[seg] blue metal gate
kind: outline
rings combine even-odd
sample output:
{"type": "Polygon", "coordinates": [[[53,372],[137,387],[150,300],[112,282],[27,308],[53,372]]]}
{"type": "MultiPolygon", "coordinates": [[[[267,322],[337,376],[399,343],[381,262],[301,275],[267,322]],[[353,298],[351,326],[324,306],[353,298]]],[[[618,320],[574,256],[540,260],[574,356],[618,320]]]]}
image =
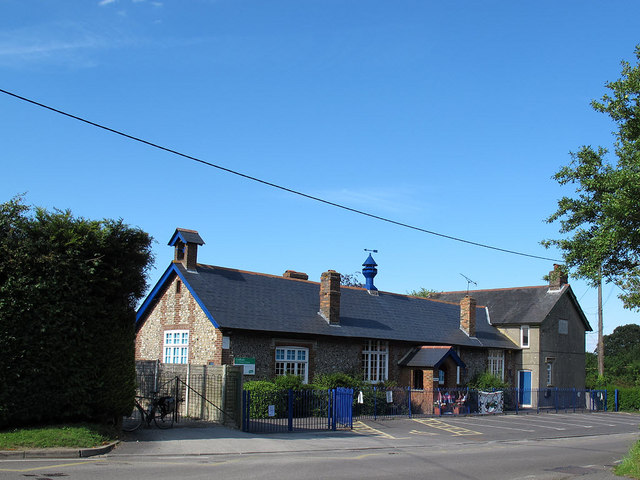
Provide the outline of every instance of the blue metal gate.
{"type": "Polygon", "coordinates": [[[340,428],[352,428],[353,422],[353,389],[338,388],[327,390],[286,390],[262,392],[243,391],[242,412],[242,430],[248,432],[278,432],[326,429],[333,430],[340,428]]]}
{"type": "Polygon", "coordinates": [[[353,428],[353,389],[345,388],[337,388],[332,391],[334,410],[333,408],[334,414],[331,428],[335,431],[337,427],[349,428],[353,428]]]}

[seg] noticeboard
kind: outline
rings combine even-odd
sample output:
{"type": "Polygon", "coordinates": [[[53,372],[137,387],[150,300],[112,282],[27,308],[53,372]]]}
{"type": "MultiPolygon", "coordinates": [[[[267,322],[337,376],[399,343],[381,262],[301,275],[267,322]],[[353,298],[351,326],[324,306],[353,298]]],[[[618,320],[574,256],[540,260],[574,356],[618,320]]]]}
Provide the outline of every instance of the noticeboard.
{"type": "Polygon", "coordinates": [[[243,370],[244,375],[255,375],[255,357],[236,357],[234,360],[234,365],[243,366],[243,370]]]}

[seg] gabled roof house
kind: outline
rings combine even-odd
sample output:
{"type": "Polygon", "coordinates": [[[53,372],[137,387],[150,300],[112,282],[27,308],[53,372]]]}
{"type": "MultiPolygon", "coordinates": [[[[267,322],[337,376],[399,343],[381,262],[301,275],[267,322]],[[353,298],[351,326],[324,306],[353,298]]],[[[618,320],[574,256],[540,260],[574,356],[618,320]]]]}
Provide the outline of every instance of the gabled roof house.
{"type": "Polygon", "coordinates": [[[585,379],[585,333],[592,329],[573,291],[559,265],[554,265],[554,269],[549,275],[550,281],[547,286],[521,287],[486,290],[474,290],[467,292],[444,292],[432,294],[432,298],[451,302],[455,302],[468,295],[473,296],[478,303],[485,306],[490,316],[489,321],[497,330],[509,338],[522,349],[516,365],[517,379],[515,386],[522,388],[544,389],[550,387],[569,388],[584,387],[585,379]]]}
{"type": "Polygon", "coordinates": [[[488,369],[514,383],[522,346],[509,332],[493,324],[492,312],[466,294],[454,299],[428,299],[380,291],[373,285],[377,266],[371,256],[365,261],[363,273],[366,279],[365,288],[340,286],[340,273],[330,270],[322,274],[320,282],[309,281],[306,274],[288,270],[281,276],[258,273],[197,263],[198,248],[205,243],[195,230],[177,229],[168,244],[175,248],[175,257],[139,309],[137,316],[136,358],[171,363],[213,364],[245,364],[246,379],[264,379],[291,372],[309,383],[318,374],[338,371],[359,375],[372,383],[395,379],[399,384],[423,388],[438,386],[452,387],[463,384],[473,376],[488,369]]]}

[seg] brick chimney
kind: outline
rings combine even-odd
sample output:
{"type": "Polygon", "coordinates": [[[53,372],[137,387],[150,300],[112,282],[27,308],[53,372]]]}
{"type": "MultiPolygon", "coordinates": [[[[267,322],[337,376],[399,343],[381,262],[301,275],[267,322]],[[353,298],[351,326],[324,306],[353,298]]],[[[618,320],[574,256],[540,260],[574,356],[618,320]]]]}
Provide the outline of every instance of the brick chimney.
{"type": "Polygon", "coordinates": [[[197,231],[177,228],[168,244],[170,246],[174,246],[175,248],[174,262],[178,263],[182,263],[185,268],[189,271],[196,271],[197,263],[197,250],[199,245],[203,245],[204,242],[197,231]]]}
{"type": "Polygon", "coordinates": [[[306,273],[294,271],[295,270],[286,270],[283,275],[284,278],[298,279],[301,280],[308,280],[308,276],[306,273]]]}
{"type": "Polygon", "coordinates": [[[340,274],[333,270],[329,270],[326,272],[322,273],[320,287],[320,315],[331,325],[340,325],[340,298],[341,294],[340,289],[340,274]]]}
{"type": "Polygon", "coordinates": [[[558,264],[554,264],[554,269],[549,274],[549,286],[550,290],[558,290],[562,288],[562,286],[568,283],[568,275],[563,270],[562,266],[558,264]]]}
{"type": "Polygon", "coordinates": [[[468,295],[460,300],[460,328],[470,337],[476,337],[476,300],[468,295]]]}

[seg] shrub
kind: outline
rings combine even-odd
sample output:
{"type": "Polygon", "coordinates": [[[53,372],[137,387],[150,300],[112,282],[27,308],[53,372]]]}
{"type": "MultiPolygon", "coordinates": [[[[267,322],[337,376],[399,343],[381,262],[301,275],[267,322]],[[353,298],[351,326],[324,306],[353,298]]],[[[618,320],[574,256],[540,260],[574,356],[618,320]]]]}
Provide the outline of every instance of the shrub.
{"type": "MultiPolygon", "coordinates": [[[[621,411],[640,411],[640,388],[618,388],[618,406],[621,411]]],[[[609,388],[607,392],[608,393],[607,400],[607,409],[614,412],[615,406],[615,388],[609,388]]]]}
{"type": "Polygon", "coordinates": [[[299,376],[288,374],[289,375],[278,376],[273,379],[272,383],[278,388],[282,390],[301,390],[308,387],[303,384],[302,380],[299,376]]]}
{"type": "Polygon", "coordinates": [[[146,287],[146,274],[152,262],[151,241],[149,235],[118,220],[97,221],[73,217],[69,211],[49,211],[24,206],[21,197],[0,205],[0,342],[3,354],[0,358],[0,427],[15,426],[82,420],[101,423],[113,422],[132,409],[135,392],[134,332],[137,300],[143,297],[146,287]]]}
{"type": "Polygon", "coordinates": [[[333,373],[317,375],[314,379],[313,387],[317,389],[349,388],[353,388],[355,390],[362,389],[364,385],[363,381],[349,374],[338,372],[333,373]]]}
{"type": "Polygon", "coordinates": [[[250,392],[250,397],[249,412],[250,418],[268,418],[268,411],[269,405],[275,405],[276,411],[276,416],[280,417],[286,415],[286,391],[276,385],[270,381],[251,381],[244,384],[244,390],[250,392]]]}
{"type": "Polygon", "coordinates": [[[494,389],[498,390],[508,388],[509,384],[491,373],[487,371],[473,378],[469,383],[468,387],[474,389],[485,391],[494,389]]]}

